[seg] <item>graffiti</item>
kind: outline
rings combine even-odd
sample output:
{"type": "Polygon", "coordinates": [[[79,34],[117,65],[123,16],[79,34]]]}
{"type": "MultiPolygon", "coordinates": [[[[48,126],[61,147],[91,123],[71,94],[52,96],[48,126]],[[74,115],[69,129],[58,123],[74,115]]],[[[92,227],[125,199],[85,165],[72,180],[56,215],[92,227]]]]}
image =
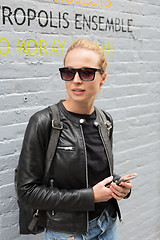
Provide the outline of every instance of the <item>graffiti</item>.
{"type": "MultiPolygon", "coordinates": [[[[92,0],[54,0],[55,2],[54,7],[49,9],[41,8],[38,9],[21,6],[8,6],[6,5],[0,6],[0,24],[4,29],[5,27],[14,30],[18,28],[18,35],[19,33],[17,44],[12,50],[19,55],[23,54],[32,56],[37,54],[42,55],[63,55],[64,48],[67,48],[66,43],[65,37],[62,37],[57,40],[57,38],[50,43],[45,39],[37,39],[34,34],[34,37],[28,35],[27,28],[29,32],[39,33],[43,32],[50,33],[54,33],[59,34],[59,29],[65,29],[65,36],[70,34],[73,32],[76,36],[80,32],[86,33],[92,32],[92,34],[97,31],[100,33],[107,32],[120,33],[132,33],[133,29],[133,19],[129,18],[110,17],[104,14],[101,14],[105,11],[100,12],[96,14],[92,11],[93,15],[87,11],[85,13],[70,11],[61,11],[61,8],[57,11],[56,7],[59,3],[66,4],[80,4],[84,6],[97,7],[102,7],[104,6],[108,8],[111,7],[111,0],[98,0],[100,1],[92,0]],[[20,34],[24,33],[25,28],[26,36],[21,37],[20,34]]],[[[0,38],[0,55],[6,55],[10,54],[11,46],[10,40],[3,34],[0,38]]],[[[110,43],[103,42],[103,36],[101,46],[105,54],[114,53],[114,42],[110,43]]]]}
{"type": "MultiPolygon", "coordinates": [[[[66,46],[66,40],[60,41],[62,40],[53,40],[52,45],[49,45],[45,39],[35,40],[37,39],[23,39],[25,40],[18,39],[18,46],[17,51],[19,55],[20,55],[24,53],[26,55],[37,55],[35,54],[44,55],[52,55],[54,54],[59,55],[63,55],[64,53],[64,51],[63,51],[66,46]]],[[[10,41],[6,38],[0,38],[0,53],[1,55],[5,55],[9,54],[10,50],[10,41]]],[[[101,46],[105,54],[109,54],[111,51],[113,55],[114,53],[114,41],[112,44],[108,42],[109,43],[102,42],[101,46]]]]}
{"type": "Polygon", "coordinates": [[[126,32],[132,32],[131,27],[132,26],[131,23],[133,21],[132,19],[128,19],[125,21],[124,19],[116,18],[115,19],[111,18],[105,18],[104,16],[100,16],[94,15],[93,16],[89,15],[88,18],[83,14],[75,14],[75,29],[87,30],[91,30],[108,31],[119,32],[117,31],[126,32]]]}
{"type": "Polygon", "coordinates": [[[62,12],[54,13],[51,11],[48,12],[44,10],[41,10],[37,12],[35,9],[30,9],[25,10],[22,8],[11,9],[10,7],[6,6],[2,6],[2,21],[3,25],[25,25],[25,24],[29,27],[35,26],[35,24],[39,24],[37,25],[42,28],[48,27],[56,29],[59,28],[65,29],[74,28],[75,30],[79,30],[88,31],[88,30],[97,31],[128,32],[132,32],[132,24],[133,20],[131,19],[121,19],[117,17],[115,18],[107,18],[106,16],[100,15],[92,15],[77,13],[74,14],[73,19],[74,25],[73,25],[69,22],[70,17],[68,12],[62,12]]]}
{"type": "Polygon", "coordinates": [[[7,55],[10,51],[10,44],[9,40],[5,38],[1,38],[0,41],[0,54],[3,55],[7,55]],[[8,46],[3,48],[5,49],[6,48],[6,50],[2,51],[1,48],[1,42],[3,42],[7,44],[7,45],[8,46]]]}
{"type": "Polygon", "coordinates": [[[67,19],[68,12],[61,13],[60,11],[56,16],[56,19],[58,19],[58,23],[56,25],[57,20],[55,20],[55,16],[51,10],[48,14],[46,10],[40,10],[39,12],[35,12],[37,11],[33,9],[28,8],[30,9],[24,10],[24,9],[19,7],[19,8],[14,9],[14,10],[7,6],[2,6],[2,21],[3,25],[9,25],[7,24],[13,25],[15,24],[20,26],[21,25],[27,24],[28,28],[35,20],[36,23],[36,19],[38,20],[37,22],[39,26],[43,28],[49,25],[50,27],[54,28],[58,28],[64,27],[62,28],[67,28],[69,27],[69,23],[67,19]]]}
{"type": "Polygon", "coordinates": [[[74,3],[78,4],[78,5],[82,4],[80,5],[86,6],[90,6],[95,7],[100,6],[102,8],[104,5],[106,8],[110,8],[111,6],[111,0],[102,0],[98,1],[98,4],[97,1],[87,0],[89,1],[85,0],[55,0],[56,2],[60,2],[65,3],[65,2],[69,4],[74,3]],[[107,1],[107,6],[106,4],[107,1]]]}

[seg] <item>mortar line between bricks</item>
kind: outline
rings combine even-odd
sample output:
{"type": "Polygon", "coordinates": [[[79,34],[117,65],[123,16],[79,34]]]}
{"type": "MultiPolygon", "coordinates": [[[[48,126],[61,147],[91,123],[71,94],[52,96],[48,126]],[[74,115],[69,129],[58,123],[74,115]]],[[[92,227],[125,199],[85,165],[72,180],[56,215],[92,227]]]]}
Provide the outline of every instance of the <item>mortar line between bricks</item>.
{"type": "Polygon", "coordinates": [[[133,150],[142,149],[150,146],[159,145],[160,144],[160,140],[158,141],[147,144],[144,144],[140,146],[133,147],[130,149],[122,151],[116,152],[119,154],[123,154],[129,152],[131,151],[129,150],[135,151],[133,150]]]}

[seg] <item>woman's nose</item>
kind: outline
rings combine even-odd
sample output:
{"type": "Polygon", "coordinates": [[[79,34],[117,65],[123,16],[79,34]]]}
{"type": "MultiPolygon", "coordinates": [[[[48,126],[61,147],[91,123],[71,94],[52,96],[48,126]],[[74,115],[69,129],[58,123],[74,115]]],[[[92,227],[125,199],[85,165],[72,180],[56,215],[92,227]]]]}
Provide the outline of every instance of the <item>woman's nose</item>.
{"type": "Polygon", "coordinates": [[[78,83],[82,83],[82,81],[78,73],[77,71],[74,77],[73,82],[78,83]]]}

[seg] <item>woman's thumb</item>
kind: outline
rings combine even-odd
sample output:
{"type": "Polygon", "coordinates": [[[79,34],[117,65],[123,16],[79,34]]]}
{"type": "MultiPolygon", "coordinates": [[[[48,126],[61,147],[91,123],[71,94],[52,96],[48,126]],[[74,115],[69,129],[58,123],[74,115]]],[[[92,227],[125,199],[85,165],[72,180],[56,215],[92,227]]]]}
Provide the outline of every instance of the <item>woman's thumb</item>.
{"type": "Polygon", "coordinates": [[[111,176],[109,177],[104,179],[101,183],[105,186],[106,186],[106,187],[110,185],[113,180],[113,176],[111,176]]]}

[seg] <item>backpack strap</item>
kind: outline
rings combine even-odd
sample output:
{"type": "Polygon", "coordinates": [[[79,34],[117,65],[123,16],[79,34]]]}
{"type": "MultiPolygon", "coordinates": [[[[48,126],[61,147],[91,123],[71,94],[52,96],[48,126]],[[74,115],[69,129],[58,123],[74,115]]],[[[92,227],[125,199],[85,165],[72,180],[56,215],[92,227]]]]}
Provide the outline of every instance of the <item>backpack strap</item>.
{"type": "Polygon", "coordinates": [[[101,109],[97,108],[96,108],[98,111],[104,124],[106,125],[108,131],[108,135],[110,138],[110,134],[112,127],[113,129],[113,122],[111,117],[110,114],[106,113],[104,113],[101,109]]]}
{"type": "MultiPolygon", "coordinates": [[[[105,112],[98,108],[96,108],[99,113],[104,124],[106,125],[108,134],[104,135],[104,131],[103,133],[104,139],[108,152],[109,156],[112,156],[112,143],[112,139],[110,142],[111,144],[107,144],[109,143],[109,140],[108,142],[111,132],[111,131],[113,127],[113,121],[111,115],[109,113],[105,112]]],[[[120,211],[117,201],[114,199],[115,204],[118,215],[120,222],[122,222],[121,212],[120,211]]]]}
{"type": "MultiPolygon", "coordinates": [[[[60,116],[59,111],[57,105],[51,105],[49,107],[52,113],[52,126],[50,138],[46,154],[45,163],[45,170],[44,174],[43,179],[44,184],[47,184],[48,176],[49,171],[51,166],[56,149],[60,133],[60,132],[63,128],[63,124],[60,120],[60,116]]],[[[28,229],[32,232],[36,225],[37,225],[39,217],[39,209],[37,209],[33,216],[31,221],[28,227],[28,229]]]]}
{"type": "Polygon", "coordinates": [[[45,162],[46,168],[45,166],[44,181],[47,181],[47,176],[49,172],[50,167],[52,163],[53,159],[56,149],[60,133],[60,132],[63,128],[63,122],[60,121],[60,117],[59,110],[56,104],[48,107],[51,109],[52,115],[52,128],[50,138],[46,155],[45,162]]]}

